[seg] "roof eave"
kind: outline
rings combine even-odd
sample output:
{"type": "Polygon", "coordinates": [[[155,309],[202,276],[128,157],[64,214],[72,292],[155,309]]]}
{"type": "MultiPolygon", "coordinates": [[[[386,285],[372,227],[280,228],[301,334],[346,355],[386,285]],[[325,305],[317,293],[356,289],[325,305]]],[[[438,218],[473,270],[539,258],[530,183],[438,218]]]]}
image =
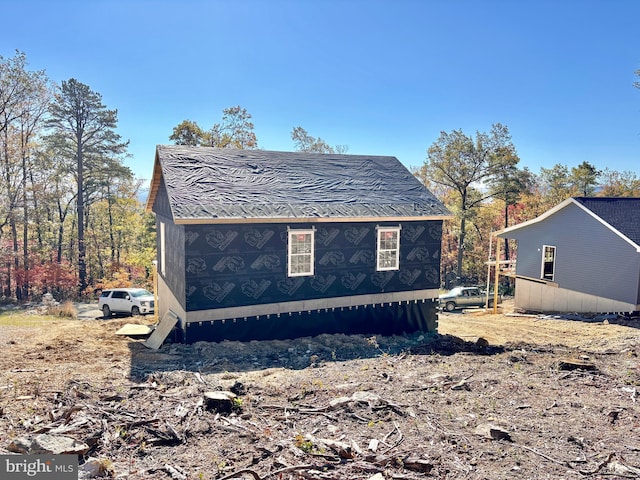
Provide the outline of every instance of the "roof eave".
{"type": "Polygon", "coordinates": [[[494,232],[493,235],[502,238],[508,238],[509,233],[522,229],[540,222],[566,207],[567,205],[571,204],[575,205],[621,238],[635,248],[638,253],[640,253],[640,246],[635,242],[610,224],[594,212],[573,197],[571,197],[539,216],[531,220],[494,232]]]}
{"type": "Polygon", "coordinates": [[[535,218],[507,228],[493,232],[493,235],[497,236],[501,238],[508,238],[506,234],[522,229],[540,222],[566,207],[568,205],[573,203],[574,204],[581,206],[572,196],[554,207],[535,218]]]}
{"type": "Polygon", "coordinates": [[[593,211],[579,201],[574,202],[581,208],[589,215],[599,222],[607,228],[617,235],[636,249],[636,252],[640,253],[640,246],[634,241],[605,220],[593,211]]]}
{"type": "Polygon", "coordinates": [[[146,204],[145,209],[148,212],[152,212],[153,205],[155,201],[162,179],[162,175],[157,146],[156,151],[154,163],[153,173],[150,186],[149,193],[146,204]]]}
{"type": "Polygon", "coordinates": [[[431,215],[433,216],[401,217],[262,217],[240,218],[231,217],[219,218],[177,218],[174,220],[175,224],[193,225],[200,224],[225,224],[244,223],[248,224],[255,223],[354,223],[373,222],[377,221],[382,222],[401,222],[414,221],[437,220],[450,220],[454,216],[431,215]]]}

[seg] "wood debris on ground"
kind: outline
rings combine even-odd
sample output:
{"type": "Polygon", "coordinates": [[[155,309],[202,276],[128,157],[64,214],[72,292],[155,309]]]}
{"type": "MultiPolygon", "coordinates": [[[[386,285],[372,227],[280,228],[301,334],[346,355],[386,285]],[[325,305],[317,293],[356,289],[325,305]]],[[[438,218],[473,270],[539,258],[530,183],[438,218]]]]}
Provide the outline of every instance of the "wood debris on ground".
{"type": "Polygon", "coordinates": [[[287,341],[182,345],[169,343],[156,350],[147,349],[141,342],[112,335],[119,323],[102,321],[94,337],[73,327],[45,337],[16,333],[2,338],[3,356],[0,362],[0,453],[69,452],[79,455],[82,478],[165,479],[279,479],[331,480],[347,478],[371,480],[438,478],[456,479],[567,478],[637,478],[640,467],[640,413],[636,401],[639,379],[637,331],[630,329],[615,343],[603,343],[601,348],[515,342],[497,345],[466,341],[453,335],[378,337],[375,342],[363,336],[325,336],[287,341]]]}

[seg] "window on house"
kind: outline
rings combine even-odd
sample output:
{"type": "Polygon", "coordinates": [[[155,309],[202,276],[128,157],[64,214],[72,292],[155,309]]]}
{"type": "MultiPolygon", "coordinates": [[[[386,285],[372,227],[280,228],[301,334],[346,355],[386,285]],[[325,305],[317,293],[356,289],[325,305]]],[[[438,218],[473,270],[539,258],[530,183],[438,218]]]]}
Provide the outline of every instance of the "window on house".
{"type": "Polygon", "coordinates": [[[554,281],[555,269],[555,265],[556,247],[552,246],[544,245],[543,249],[542,266],[542,278],[550,281],[554,281]]]}
{"type": "Polygon", "coordinates": [[[309,276],[314,274],[314,230],[289,230],[288,235],[288,275],[292,277],[299,276],[309,276]]]}
{"type": "Polygon", "coordinates": [[[377,271],[394,270],[399,270],[399,260],[400,226],[397,227],[378,227],[377,232],[377,263],[376,267],[377,271]]]}
{"type": "Polygon", "coordinates": [[[160,270],[162,275],[165,276],[165,264],[166,266],[165,257],[165,223],[160,221],[160,270]]]}

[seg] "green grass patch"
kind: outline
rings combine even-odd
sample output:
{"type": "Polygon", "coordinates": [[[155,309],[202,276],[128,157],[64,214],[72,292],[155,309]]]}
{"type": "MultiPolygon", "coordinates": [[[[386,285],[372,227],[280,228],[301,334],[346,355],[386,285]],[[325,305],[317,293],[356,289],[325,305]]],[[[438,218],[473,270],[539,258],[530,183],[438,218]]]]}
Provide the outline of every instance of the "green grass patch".
{"type": "Polygon", "coordinates": [[[48,324],[57,319],[61,318],[53,315],[40,315],[28,314],[23,312],[9,311],[4,312],[0,312],[0,327],[4,326],[17,327],[40,327],[48,324]]]}
{"type": "Polygon", "coordinates": [[[29,310],[11,309],[0,311],[0,326],[25,327],[40,327],[48,324],[55,320],[66,319],[77,319],[77,310],[72,302],[67,301],[61,304],[49,306],[44,310],[41,308],[37,310],[29,310]]]}

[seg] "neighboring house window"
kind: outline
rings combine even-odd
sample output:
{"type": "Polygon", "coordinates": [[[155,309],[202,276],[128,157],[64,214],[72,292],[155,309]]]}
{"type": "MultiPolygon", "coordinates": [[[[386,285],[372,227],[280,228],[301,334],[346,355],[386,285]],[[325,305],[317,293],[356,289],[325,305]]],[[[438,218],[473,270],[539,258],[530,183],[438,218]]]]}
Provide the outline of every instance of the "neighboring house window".
{"type": "Polygon", "coordinates": [[[556,247],[552,246],[544,245],[543,249],[542,268],[542,279],[553,281],[555,272],[555,267],[556,247]]]}
{"type": "Polygon", "coordinates": [[[400,226],[397,227],[378,227],[377,232],[377,263],[376,267],[377,271],[394,270],[399,270],[400,232],[400,226]]]}
{"type": "Polygon", "coordinates": [[[165,223],[160,221],[160,270],[162,275],[165,276],[165,263],[166,265],[165,258],[165,223]]]}
{"type": "Polygon", "coordinates": [[[299,276],[309,276],[314,274],[314,230],[292,230],[288,231],[288,275],[292,277],[299,276]]]}

